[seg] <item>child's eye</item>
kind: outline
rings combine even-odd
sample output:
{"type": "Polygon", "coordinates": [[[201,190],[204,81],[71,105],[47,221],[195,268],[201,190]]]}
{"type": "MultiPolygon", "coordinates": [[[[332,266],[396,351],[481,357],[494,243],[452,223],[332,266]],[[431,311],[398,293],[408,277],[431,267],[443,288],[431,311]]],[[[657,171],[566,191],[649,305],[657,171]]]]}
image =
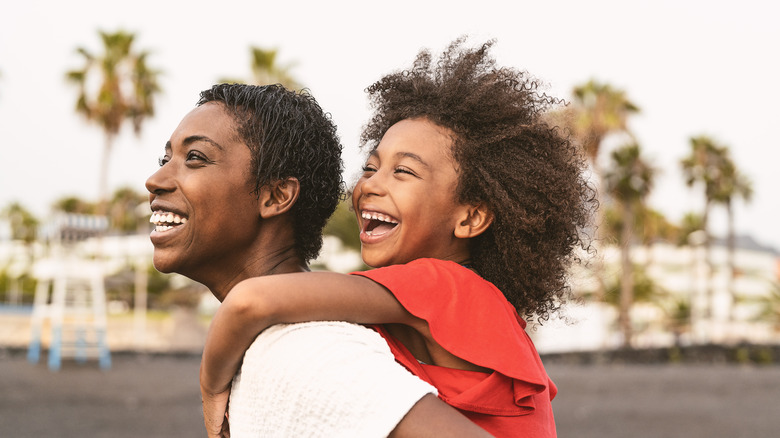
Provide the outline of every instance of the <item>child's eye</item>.
{"type": "Polygon", "coordinates": [[[394,172],[398,174],[398,173],[411,175],[416,177],[417,176],[414,172],[407,168],[403,167],[396,167],[394,170],[394,172]]]}
{"type": "Polygon", "coordinates": [[[169,157],[166,155],[158,158],[158,163],[160,167],[161,167],[170,161],[170,157],[169,157]]]}
{"type": "Polygon", "coordinates": [[[364,173],[369,172],[376,172],[376,168],[372,165],[369,165],[367,164],[362,167],[362,170],[364,173]]]}

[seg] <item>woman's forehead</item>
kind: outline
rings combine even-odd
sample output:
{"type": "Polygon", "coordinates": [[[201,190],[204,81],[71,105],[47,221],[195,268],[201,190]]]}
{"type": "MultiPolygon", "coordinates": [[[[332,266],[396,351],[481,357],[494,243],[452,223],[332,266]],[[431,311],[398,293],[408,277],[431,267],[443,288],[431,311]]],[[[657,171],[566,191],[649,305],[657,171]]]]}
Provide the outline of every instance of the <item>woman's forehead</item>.
{"type": "Polygon", "coordinates": [[[172,135],[170,142],[172,146],[177,146],[188,138],[197,137],[207,138],[220,145],[225,145],[231,140],[235,139],[236,127],[233,120],[221,104],[212,102],[209,102],[193,109],[184,117],[172,135]]]}

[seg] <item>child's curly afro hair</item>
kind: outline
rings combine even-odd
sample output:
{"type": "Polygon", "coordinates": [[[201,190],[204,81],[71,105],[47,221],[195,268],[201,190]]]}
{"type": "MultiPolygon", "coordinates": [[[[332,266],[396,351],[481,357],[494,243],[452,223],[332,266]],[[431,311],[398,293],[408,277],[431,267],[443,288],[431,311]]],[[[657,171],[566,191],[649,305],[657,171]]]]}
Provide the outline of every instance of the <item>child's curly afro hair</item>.
{"type": "Polygon", "coordinates": [[[556,311],[569,291],[567,280],[568,267],[576,259],[576,247],[590,248],[583,231],[589,224],[596,203],[595,191],[585,177],[586,161],[562,130],[544,122],[544,113],[563,102],[539,92],[539,82],[524,72],[509,68],[498,68],[488,51],[495,41],[490,41],[475,49],[464,48],[464,37],[452,43],[435,63],[427,49],[419,53],[411,69],[387,75],[367,89],[375,113],[364,129],[360,147],[376,148],[384,134],[392,125],[404,119],[425,118],[455,133],[452,154],[459,168],[459,183],[455,191],[458,202],[470,204],[486,203],[495,217],[491,227],[471,242],[471,261],[476,271],[499,288],[523,317],[545,320],[556,311]]]}

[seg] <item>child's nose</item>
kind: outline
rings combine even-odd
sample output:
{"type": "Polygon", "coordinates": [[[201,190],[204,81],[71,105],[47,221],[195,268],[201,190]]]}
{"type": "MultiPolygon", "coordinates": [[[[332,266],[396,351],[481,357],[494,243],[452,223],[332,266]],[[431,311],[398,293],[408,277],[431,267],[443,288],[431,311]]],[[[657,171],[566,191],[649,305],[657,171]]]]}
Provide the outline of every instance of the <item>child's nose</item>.
{"type": "Polygon", "coordinates": [[[383,182],[381,173],[378,171],[368,176],[364,176],[362,180],[360,185],[359,190],[362,195],[381,195],[385,193],[385,185],[383,182]]]}

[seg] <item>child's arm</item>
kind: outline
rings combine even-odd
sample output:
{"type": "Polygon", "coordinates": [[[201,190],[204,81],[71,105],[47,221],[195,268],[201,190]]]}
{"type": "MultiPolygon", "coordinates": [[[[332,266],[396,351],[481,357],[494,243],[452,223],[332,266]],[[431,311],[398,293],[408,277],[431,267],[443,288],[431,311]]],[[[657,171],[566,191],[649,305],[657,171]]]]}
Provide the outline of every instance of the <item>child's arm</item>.
{"type": "MultiPolygon", "coordinates": [[[[244,353],[259,333],[274,324],[326,320],[335,320],[359,323],[400,323],[408,325],[423,333],[428,333],[427,322],[408,313],[386,288],[365,277],[323,272],[310,273],[306,272],[251,278],[236,285],[228,294],[212,320],[204,349],[200,375],[204,417],[209,437],[228,436],[224,433],[227,427],[225,416],[232,378],[237,371],[244,353]]],[[[482,436],[485,432],[438,399],[427,397],[414,407],[400,424],[392,436],[427,436],[422,431],[436,432],[436,428],[425,426],[433,424],[455,426],[463,436],[482,436]],[[441,418],[438,422],[430,423],[435,418],[441,418]]]]}
{"type": "Polygon", "coordinates": [[[201,389],[204,396],[220,394],[227,391],[244,354],[256,336],[265,329],[275,324],[325,320],[337,320],[358,323],[399,323],[408,325],[423,333],[427,333],[427,323],[407,312],[395,298],[382,286],[367,278],[343,274],[324,272],[307,272],[257,277],[242,281],[231,290],[216,313],[210,327],[204,349],[201,371],[201,389]]]}

